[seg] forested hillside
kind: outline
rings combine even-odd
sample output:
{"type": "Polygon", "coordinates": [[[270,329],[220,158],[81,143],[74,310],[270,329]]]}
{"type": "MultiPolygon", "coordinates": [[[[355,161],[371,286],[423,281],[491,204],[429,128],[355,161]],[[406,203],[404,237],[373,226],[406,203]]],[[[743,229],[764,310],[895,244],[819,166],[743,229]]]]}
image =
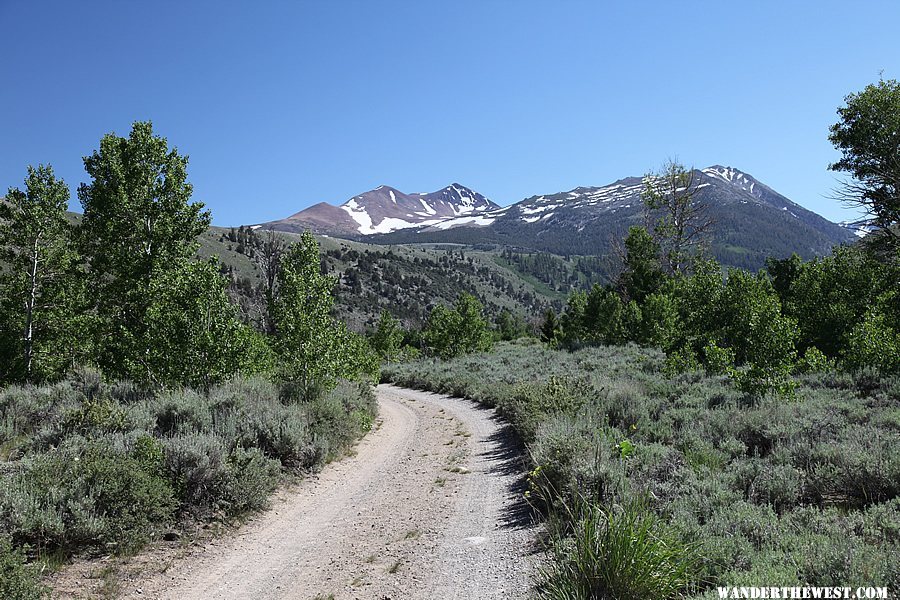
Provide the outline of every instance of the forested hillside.
{"type": "MultiPolygon", "coordinates": [[[[457,245],[382,246],[319,236],[323,272],[336,277],[336,315],[359,332],[375,322],[383,309],[387,309],[407,327],[421,328],[435,304],[452,304],[461,292],[472,294],[483,304],[489,317],[494,320],[505,310],[535,324],[550,307],[560,309],[566,296],[572,289],[580,289],[598,281],[604,281],[605,261],[591,257],[559,257],[546,253],[526,253],[486,246],[474,248],[457,245]]],[[[287,244],[299,238],[296,234],[278,232],[273,234],[260,229],[213,227],[200,236],[199,256],[218,258],[247,319],[256,323],[261,318],[265,301],[265,245],[275,238],[287,244]]]]}

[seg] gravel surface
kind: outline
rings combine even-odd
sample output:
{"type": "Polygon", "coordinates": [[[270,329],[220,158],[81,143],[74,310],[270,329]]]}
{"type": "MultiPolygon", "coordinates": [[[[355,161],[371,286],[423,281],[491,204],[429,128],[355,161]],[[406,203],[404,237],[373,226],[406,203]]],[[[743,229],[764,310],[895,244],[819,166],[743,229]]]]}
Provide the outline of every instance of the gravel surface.
{"type": "Polygon", "coordinates": [[[531,549],[536,530],[522,497],[522,473],[524,469],[508,427],[490,411],[469,401],[383,385],[378,388],[380,415],[372,432],[358,444],[355,455],[327,466],[320,475],[276,494],[271,509],[255,517],[232,535],[205,543],[153,573],[121,580],[120,595],[130,598],[206,599],[211,598],[369,598],[488,599],[527,598],[537,558],[531,549]]]}

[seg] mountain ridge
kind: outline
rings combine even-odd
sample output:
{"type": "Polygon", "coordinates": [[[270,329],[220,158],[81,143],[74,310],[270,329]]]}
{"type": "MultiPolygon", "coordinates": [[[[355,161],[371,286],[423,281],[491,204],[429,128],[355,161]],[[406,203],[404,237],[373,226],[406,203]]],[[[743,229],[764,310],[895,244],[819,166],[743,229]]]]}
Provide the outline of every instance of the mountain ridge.
{"type": "MultiPolygon", "coordinates": [[[[340,207],[316,205],[283,220],[260,225],[291,232],[310,227],[317,233],[381,244],[433,243],[492,244],[565,255],[603,255],[612,252],[615,244],[627,234],[628,226],[643,224],[641,195],[644,185],[642,177],[628,176],[603,186],[580,186],[568,191],[532,196],[502,208],[470,189],[455,183],[430,194],[405,194],[386,185],[353,197],[340,207]],[[415,210],[426,196],[430,202],[442,201],[440,211],[415,210]],[[470,198],[468,204],[458,204],[462,197],[470,198]]],[[[712,255],[725,265],[755,269],[762,266],[768,256],[785,257],[795,252],[806,259],[829,252],[832,246],[857,240],[853,232],[799,205],[746,172],[736,168],[719,164],[692,171],[698,200],[704,203],[716,224],[711,241],[712,255]]]]}
{"type": "Polygon", "coordinates": [[[479,193],[455,182],[434,192],[408,194],[388,185],[383,185],[352,197],[339,206],[321,202],[283,219],[260,224],[254,227],[270,228],[285,231],[297,231],[308,228],[320,234],[361,236],[393,232],[397,230],[434,225],[451,218],[476,218],[479,213],[501,208],[479,193]]]}

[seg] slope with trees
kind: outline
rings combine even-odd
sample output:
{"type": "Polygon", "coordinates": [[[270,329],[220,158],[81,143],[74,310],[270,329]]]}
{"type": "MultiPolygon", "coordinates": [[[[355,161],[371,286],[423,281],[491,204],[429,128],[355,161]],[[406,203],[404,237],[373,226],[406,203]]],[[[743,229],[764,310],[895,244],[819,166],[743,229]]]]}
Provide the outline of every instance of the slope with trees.
{"type": "Polygon", "coordinates": [[[230,519],[260,508],[283,476],[302,474],[339,455],[372,426],[376,408],[370,385],[377,375],[377,359],[363,338],[332,317],[334,279],[322,273],[319,244],[308,234],[291,247],[269,238],[262,246],[265,280],[260,328],[253,328],[232,298],[230,282],[218,260],[197,258],[198,239],[209,227],[210,213],[192,199],[186,159],[146,122],[136,122],[127,138],[108,133],[84,163],[90,180],[78,189],[85,215],[73,224],[65,212],[69,192],[49,167],[29,168],[25,191],[11,189],[0,206],[0,299],[0,460],[0,563],[4,577],[0,590],[26,597],[43,595],[24,559],[59,561],[77,553],[129,553],[162,534],[202,521],[230,519]]]}
{"type": "MultiPolygon", "coordinates": [[[[759,272],[726,267],[690,246],[682,208],[690,204],[689,184],[678,165],[666,170],[677,184],[644,194],[647,210],[662,215],[631,227],[623,244],[622,269],[612,282],[571,293],[561,314],[548,310],[540,330],[543,343],[500,344],[498,351],[444,361],[424,360],[388,366],[384,377],[398,384],[463,395],[500,408],[527,445],[532,462],[528,494],[535,507],[550,514],[554,559],[537,590],[545,598],[711,598],[717,585],[758,584],[785,586],[900,586],[900,549],[893,524],[900,520],[900,466],[895,449],[900,442],[894,416],[900,396],[900,259],[896,242],[896,162],[900,152],[900,86],[884,81],[848,98],[830,138],[845,156],[831,168],[848,171],[855,178],[845,192],[872,215],[873,239],[807,261],[797,255],[770,258],[759,272]]],[[[699,232],[707,221],[698,213],[699,232]]]]}

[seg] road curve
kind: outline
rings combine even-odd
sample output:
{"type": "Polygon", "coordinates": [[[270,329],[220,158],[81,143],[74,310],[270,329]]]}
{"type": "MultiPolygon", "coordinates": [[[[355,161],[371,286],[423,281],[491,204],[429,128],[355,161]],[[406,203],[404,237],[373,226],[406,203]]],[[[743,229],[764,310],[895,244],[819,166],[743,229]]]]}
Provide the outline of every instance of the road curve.
{"type": "Polygon", "coordinates": [[[355,455],[328,466],[318,476],[277,494],[270,508],[232,535],[201,547],[158,573],[125,583],[123,597],[180,599],[283,598],[424,599],[527,598],[535,561],[530,551],[535,531],[522,501],[521,466],[507,427],[490,411],[469,401],[382,385],[377,390],[380,412],[375,429],[358,444],[355,455]]]}

